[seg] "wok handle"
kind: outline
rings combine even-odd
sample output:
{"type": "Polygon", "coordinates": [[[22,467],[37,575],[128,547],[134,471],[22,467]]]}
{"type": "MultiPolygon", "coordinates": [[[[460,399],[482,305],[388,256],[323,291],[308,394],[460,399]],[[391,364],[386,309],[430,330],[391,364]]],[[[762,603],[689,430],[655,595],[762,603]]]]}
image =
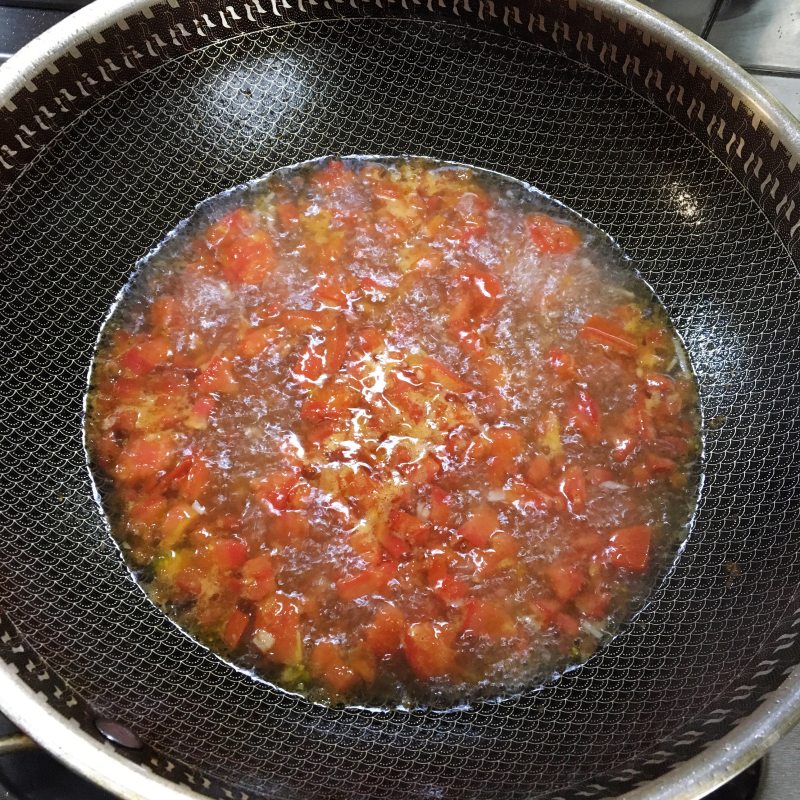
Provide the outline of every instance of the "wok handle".
{"type": "Polygon", "coordinates": [[[12,734],[0,737],[0,756],[9,754],[25,750],[38,748],[37,743],[32,739],[26,735],[19,733],[12,734]]]}

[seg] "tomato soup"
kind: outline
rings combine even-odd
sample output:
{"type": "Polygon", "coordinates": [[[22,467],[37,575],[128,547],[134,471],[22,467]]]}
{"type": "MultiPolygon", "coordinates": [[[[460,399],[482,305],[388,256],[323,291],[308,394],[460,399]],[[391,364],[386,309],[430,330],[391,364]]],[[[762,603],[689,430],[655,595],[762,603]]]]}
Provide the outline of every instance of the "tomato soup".
{"type": "Polygon", "coordinates": [[[101,334],[88,401],[86,443],[114,534],[131,566],[155,602],[197,638],[240,666],[315,701],[389,705],[447,704],[520,690],[588,657],[630,617],[686,533],[696,489],[693,466],[699,447],[695,386],[678,339],[651,292],[600,232],[528,186],[484,171],[426,159],[326,159],[286,169],[209,201],[141,264],[101,334]]]}

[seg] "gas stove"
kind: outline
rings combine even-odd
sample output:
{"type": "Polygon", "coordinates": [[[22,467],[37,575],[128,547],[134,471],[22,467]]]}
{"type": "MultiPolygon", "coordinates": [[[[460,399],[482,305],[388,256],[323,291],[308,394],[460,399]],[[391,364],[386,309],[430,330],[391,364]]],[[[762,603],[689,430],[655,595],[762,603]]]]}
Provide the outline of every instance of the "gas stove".
{"type": "MultiPolygon", "coordinates": [[[[650,6],[676,20],[709,41],[747,69],[796,115],[800,117],[800,0],[645,0],[650,6]]],[[[16,733],[14,726],[0,714],[0,800],[113,800],[112,796],[82,779],[44,751],[33,746],[3,753],[2,738],[16,733]]],[[[753,765],[727,784],[708,796],[708,800],[796,800],[800,792],[800,731],[798,727],[773,748],[765,759],[753,765]]],[[[80,7],[87,4],[88,0],[0,0],[0,64],[30,40],[80,7]]]]}

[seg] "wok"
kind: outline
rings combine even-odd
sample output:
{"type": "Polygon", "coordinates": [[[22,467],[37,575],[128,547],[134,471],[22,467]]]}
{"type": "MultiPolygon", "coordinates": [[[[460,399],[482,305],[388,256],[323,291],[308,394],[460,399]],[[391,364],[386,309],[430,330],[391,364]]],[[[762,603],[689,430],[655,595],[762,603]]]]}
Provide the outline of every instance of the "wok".
{"type": "Polygon", "coordinates": [[[798,301],[800,297],[800,132],[789,114],[719,53],[657,14],[625,0],[209,0],[100,0],[35,41],[0,70],[0,218],[2,222],[2,555],[0,559],[0,707],[63,761],[127,798],[550,798],[698,798],[763,753],[800,715],[800,532],[798,528],[798,301]],[[146,597],[125,568],[92,495],[81,439],[85,381],[99,325],[136,261],[204,197],[278,167],[327,153],[422,154],[493,169],[533,183],[605,229],[628,253],[667,307],[697,370],[704,421],[703,484],[693,530],[674,563],[631,623],[587,663],[515,696],[449,712],[383,711],[313,705],[234,669],[179,630],[146,597]],[[128,748],[110,743],[98,731],[119,724],[132,733],[128,748]]]}

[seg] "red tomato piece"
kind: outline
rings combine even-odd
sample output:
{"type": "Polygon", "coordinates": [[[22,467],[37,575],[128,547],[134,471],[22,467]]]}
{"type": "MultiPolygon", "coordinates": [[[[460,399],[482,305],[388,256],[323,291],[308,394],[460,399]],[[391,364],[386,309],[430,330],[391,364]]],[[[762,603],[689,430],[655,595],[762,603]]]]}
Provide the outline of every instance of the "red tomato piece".
{"type": "Polygon", "coordinates": [[[609,563],[621,568],[636,572],[643,572],[648,565],[651,542],[651,531],[649,525],[636,525],[616,530],[611,536],[607,553],[609,563]]]}
{"type": "Polygon", "coordinates": [[[374,655],[380,658],[398,652],[402,645],[406,625],[405,616],[399,609],[389,603],[385,603],[379,607],[372,619],[365,629],[364,638],[367,646],[374,655]]]}
{"type": "Polygon", "coordinates": [[[130,519],[134,522],[146,524],[154,524],[163,518],[167,505],[167,501],[160,495],[154,496],[146,496],[136,500],[129,506],[127,512],[130,519]]]}
{"type": "Polygon", "coordinates": [[[339,320],[332,329],[322,336],[312,334],[308,343],[296,362],[293,374],[296,379],[305,382],[317,383],[323,376],[329,377],[337,373],[343,364],[347,353],[347,332],[345,324],[339,320]]]}
{"type": "Polygon", "coordinates": [[[300,611],[296,600],[281,592],[276,592],[274,595],[261,602],[257,608],[252,639],[253,643],[258,650],[280,664],[295,665],[302,663],[303,651],[300,611]]]}
{"type": "Polygon", "coordinates": [[[329,383],[317,390],[301,407],[300,415],[302,419],[308,422],[317,423],[327,420],[345,419],[351,415],[351,409],[357,407],[360,399],[358,392],[345,384],[329,383]]]}
{"type": "Polygon", "coordinates": [[[268,325],[248,329],[244,334],[239,342],[237,350],[238,354],[245,358],[253,358],[266,350],[274,342],[279,338],[279,330],[276,326],[268,325]]]}
{"type": "Polygon", "coordinates": [[[516,633],[516,625],[512,616],[501,604],[484,599],[475,598],[468,601],[466,607],[463,628],[464,633],[468,635],[489,637],[496,640],[512,636],[516,633]]]}
{"type": "Polygon", "coordinates": [[[429,519],[432,524],[439,526],[446,526],[450,523],[452,512],[452,496],[443,490],[441,487],[434,485],[431,489],[429,513],[429,519]]]}
{"type": "Polygon", "coordinates": [[[360,682],[360,675],[344,660],[340,647],[332,642],[323,641],[316,645],[312,651],[309,665],[312,673],[326,684],[330,689],[339,694],[345,694],[360,682]]]}
{"type": "Polygon", "coordinates": [[[418,678],[424,680],[456,674],[456,654],[453,648],[454,633],[446,624],[430,622],[416,622],[407,627],[404,638],[404,649],[407,661],[418,678]]]}
{"type": "Polygon", "coordinates": [[[179,495],[188,502],[193,502],[199,500],[206,490],[211,482],[212,477],[211,470],[203,459],[198,457],[192,457],[189,469],[176,482],[179,495]]]}
{"type": "Polygon", "coordinates": [[[525,468],[525,477],[533,486],[540,486],[548,480],[551,474],[551,462],[549,458],[541,454],[537,454],[532,457],[525,468]]]}
{"type": "Polygon", "coordinates": [[[199,392],[232,393],[238,391],[238,383],[233,373],[233,366],[227,357],[215,356],[195,379],[195,386],[199,392]]]}
{"type": "Polygon", "coordinates": [[[574,356],[561,348],[555,347],[549,350],[546,355],[546,362],[551,370],[559,377],[566,380],[576,377],[576,362],[574,356]]]}
{"type": "Polygon", "coordinates": [[[616,353],[626,356],[632,356],[636,354],[638,346],[635,340],[617,323],[609,319],[596,315],[588,318],[584,324],[579,334],[581,338],[590,343],[600,345],[616,353]]]}
{"type": "Polygon", "coordinates": [[[576,230],[568,224],[560,223],[546,214],[533,214],[528,217],[528,229],[531,240],[542,255],[563,255],[572,253],[577,250],[581,242],[580,236],[576,230]]]}
{"type": "Polygon", "coordinates": [[[598,591],[585,591],[575,598],[574,602],[575,606],[580,612],[593,619],[602,619],[606,617],[610,604],[610,595],[606,592],[598,591]]]}
{"type": "Polygon", "coordinates": [[[587,489],[585,477],[583,470],[579,465],[573,464],[566,468],[559,482],[559,491],[566,500],[570,511],[575,514],[580,514],[586,509],[587,495],[587,489]]]}
{"type": "Polygon", "coordinates": [[[573,615],[563,612],[557,612],[554,617],[553,623],[556,628],[562,635],[571,639],[577,637],[580,629],[578,621],[573,615]]]}
{"type": "Polygon", "coordinates": [[[126,443],[121,452],[116,466],[115,473],[118,480],[124,483],[132,483],[156,477],[159,473],[168,469],[173,462],[175,449],[172,439],[166,434],[153,434],[145,436],[134,435],[126,443]]]}
{"type": "Polygon", "coordinates": [[[456,533],[473,546],[484,547],[489,543],[492,534],[500,530],[500,525],[497,513],[492,507],[485,503],[476,507],[470,514],[466,522],[460,526],[456,533]]]}
{"type": "Polygon", "coordinates": [[[171,295],[164,295],[154,299],[149,311],[149,319],[154,328],[165,330],[171,329],[179,319],[180,312],[178,299],[171,295]]]}
{"type": "Polygon", "coordinates": [[[241,641],[250,623],[250,617],[239,609],[234,609],[225,626],[222,635],[223,642],[228,649],[232,651],[236,649],[241,641]]]}
{"type": "Polygon", "coordinates": [[[212,545],[213,558],[216,565],[223,571],[229,571],[238,569],[247,561],[248,555],[248,548],[245,542],[236,538],[217,539],[212,545]]]}
{"type": "Polygon", "coordinates": [[[266,552],[249,559],[242,565],[241,572],[243,583],[241,594],[244,599],[259,602],[274,592],[276,588],[274,569],[271,557],[266,552]]]}
{"type": "Polygon", "coordinates": [[[122,355],[119,361],[121,367],[131,374],[141,377],[159,367],[167,364],[172,354],[172,347],[167,339],[160,337],[154,337],[133,346],[122,355]]]}
{"type": "Polygon", "coordinates": [[[276,214],[280,227],[285,231],[290,231],[299,223],[299,211],[297,205],[294,201],[286,200],[276,204],[275,208],[276,214]]]}
{"type": "Polygon", "coordinates": [[[360,597],[378,594],[386,589],[387,582],[394,577],[396,570],[393,564],[388,562],[365,570],[351,577],[343,578],[336,582],[336,590],[340,598],[346,601],[351,601],[360,597]]]}
{"type": "Polygon", "coordinates": [[[580,591],[584,585],[586,578],[584,569],[577,564],[562,560],[550,564],[544,571],[552,591],[560,601],[565,602],[573,599],[580,591]]]}
{"type": "MultiPolygon", "coordinates": [[[[274,269],[276,261],[273,243],[267,231],[256,229],[245,235],[240,226],[237,231],[233,225],[227,234],[217,247],[216,253],[223,274],[228,282],[234,285],[247,284],[260,284],[274,269]]],[[[256,223],[251,217],[251,225],[256,223]]]]}
{"type": "Polygon", "coordinates": [[[457,393],[464,393],[472,391],[473,387],[469,384],[461,379],[454,371],[440,361],[429,356],[422,356],[410,359],[409,362],[421,370],[425,380],[435,384],[439,384],[447,391],[451,391],[457,393]]]}
{"type": "Polygon", "coordinates": [[[254,484],[254,490],[258,499],[265,503],[273,514],[278,514],[290,508],[293,493],[301,482],[296,470],[290,470],[286,472],[274,472],[254,484]]]}
{"type": "Polygon", "coordinates": [[[597,404],[587,389],[580,388],[571,402],[569,423],[582,434],[586,441],[591,444],[600,443],[601,437],[600,412],[597,404]]]}

